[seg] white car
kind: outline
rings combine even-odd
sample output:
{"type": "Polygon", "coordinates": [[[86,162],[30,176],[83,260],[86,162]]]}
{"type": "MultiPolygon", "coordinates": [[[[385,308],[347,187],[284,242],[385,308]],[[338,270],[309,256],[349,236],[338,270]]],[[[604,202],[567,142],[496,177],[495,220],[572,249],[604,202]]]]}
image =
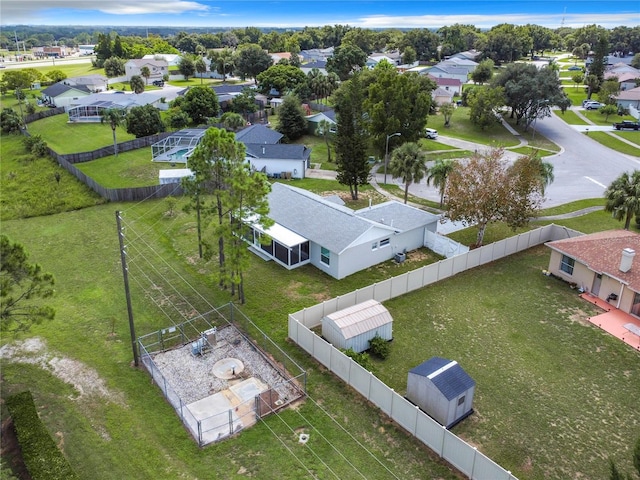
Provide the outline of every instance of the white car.
{"type": "Polygon", "coordinates": [[[584,107],[587,110],[596,110],[600,108],[605,106],[605,105],[599,102],[594,101],[592,102],[587,102],[584,107]]]}
{"type": "Polygon", "coordinates": [[[435,139],[438,137],[438,133],[437,130],[429,128],[426,128],[425,131],[425,137],[429,139],[435,139]]]}

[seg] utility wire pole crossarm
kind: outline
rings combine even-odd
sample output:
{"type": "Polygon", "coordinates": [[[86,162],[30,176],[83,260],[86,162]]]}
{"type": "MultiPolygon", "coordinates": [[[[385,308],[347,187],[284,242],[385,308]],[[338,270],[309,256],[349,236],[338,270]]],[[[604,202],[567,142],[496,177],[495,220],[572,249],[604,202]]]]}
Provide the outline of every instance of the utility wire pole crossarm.
{"type": "Polygon", "coordinates": [[[126,250],[124,242],[124,232],[122,226],[120,211],[115,212],[118,233],[124,284],[128,315],[131,339],[133,353],[134,365],[138,366],[138,356],[137,342],[135,333],[134,322],[129,285],[128,276],[128,269],[126,259],[126,250]]]}
{"type": "Polygon", "coordinates": [[[390,138],[394,137],[395,136],[399,136],[402,134],[399,132],[397,132],[386,136],[385,154],[384,173],[384,183],[386,186],[387,180],[387,174],[388,156],[389,142],[390,138]]]}

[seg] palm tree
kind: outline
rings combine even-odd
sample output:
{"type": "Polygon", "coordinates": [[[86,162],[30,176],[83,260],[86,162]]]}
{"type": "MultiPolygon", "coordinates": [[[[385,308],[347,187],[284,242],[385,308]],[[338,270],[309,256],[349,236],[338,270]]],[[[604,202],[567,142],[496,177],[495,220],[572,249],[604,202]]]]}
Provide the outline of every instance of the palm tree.
{"type": "Polygon", "coordinates": [[[145,89],[145,83],[142,79],[142,77],[138,75],[133,75],[135,76],[132,76],[129,82],[131,89],[134,93],[138,94],[142,93],[145,89]]]}
{"type": "Polygon", "coordinates": [[[148,66],[143,66],[140,70],[140,75],[145,78],[145,85],[149,84],[148,83],[148,79],[150,78],[151,74],[150,70],[148,66]]]}
{"type": "Polygon", "coordinates": [[[201,85],[203,84],[203,76],[202,74],[206,73],[207,69],[206,63],[202,57],[198,57],[195,61],[195,68],[196,72],[200,75],[201,85]]]}
{"type": "Polygon", "coordinates": [[[218,73],[223,75],[223,83],[225,83],[227,74],[232,74],[234,68],[233,57],[233,52],[230,48],[225,48],[219,51],[214,50],[210,50],[207,56],[212,63],[212,71],[215,63],[215,69],[218,73]]]}
{"type": "Polygon", "coordinates": [[[101,123],[108,123],[112,130],[113,135],[114,151],[114,155],[117,156],[118,152],[117,148],[116,133],[116,128],[124,123],[125,117],[125,113],[122,109],[116,108],[111,108],[103,110],[101,117],[101,123]]]}
{"type": "Polygon", "coordinates": [[[616,220],[625,220],[625,230],[629,230],[631,218],[635,215],[640,214],[640,170],[634,170],[631,174],[625,172],[613,181],[606,190],[604,194],[606,200],[605,211],[612,212],[613,216],[616,220]]]}
{"type": "Polygon", "coordinates": [[[414,142],[410,142],[402,145],[394,150],[389,167],[392,177],[397,178],[401,178],[405,186],[404,203],[407,204],[409,186],[413,183],[418,183],[427,175],[428,169],[425,163],[426,157],[418,144],[414,142]]]}
{"type": "Polygon", "coordinates": [[[429,185],[433,182],[434,187],[438,188],[440,195],[440,207],[443,207],[444,203],[444,198],[448,177],[454,168],[454,162],[449,159],[438,159],[433,166],[429,169],[429,173],[427,179],[427,185],[429,185]]]}
{"type": "Polygon", "coordinates": [[[543,196],[546,189],[555,179],[554,174],[554,168],[553,164],[544,161],[540,161],[540,175],[541,187],[542,185],[541,192],[543,196]]]}
{"type": "Polygon", "coordinates": [[[332,160],[331,157],[331,146],[329,140],[330,131],[332,127],[332,123],[325,119],[322,119],[318,124],[318,130],[324,138],[326,144],[328,157],[327,156],[327,160],[330,164],[332,160]]]}

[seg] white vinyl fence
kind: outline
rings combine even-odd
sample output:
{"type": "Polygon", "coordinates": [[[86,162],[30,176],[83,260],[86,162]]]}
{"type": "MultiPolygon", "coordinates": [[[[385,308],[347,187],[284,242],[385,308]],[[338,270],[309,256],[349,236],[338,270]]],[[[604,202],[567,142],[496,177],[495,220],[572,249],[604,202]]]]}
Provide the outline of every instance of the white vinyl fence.
{"type": "Polygon", "coordinates": [[[382,302],[450,277],[465,270],[485,264],[549,241],[579,236],[583,233],[552,224],[458,255],[324,302],[289,315],[288,334],[291,339],[319,362],[348,384],[423,443],[469,478],[475,480],[518,480],[514,476],[473,447],[460,439],[343,353],[310,330],[320,325],[324,316],[370,299],[382,302]]]}
{"type": "Polygon", "coordinates": [[[459,243],[445,236],[433,232],[427,231],[425,237],[425,246],[436,253],[445,257],[448,258],[465,253],[469,251],[469,247],[459,243]]]}

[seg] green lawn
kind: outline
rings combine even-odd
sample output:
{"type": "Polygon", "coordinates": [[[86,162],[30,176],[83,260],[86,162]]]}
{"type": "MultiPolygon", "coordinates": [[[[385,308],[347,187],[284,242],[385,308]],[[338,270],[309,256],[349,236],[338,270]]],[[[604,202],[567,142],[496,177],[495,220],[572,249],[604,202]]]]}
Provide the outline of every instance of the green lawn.
{"type": "Polygon", "coordinates": [[[589,123],[585,121],[582,117],[578,116],[574,111],[568,110],[564,112],[557,110],[552,110],[552,113],[564,121],[568,124],[573,125],[588,125],[589,123]]]}
{"type": "Polygon", "coordinates": [[[639,138],[636,139],[637,148],[624,142],[605,132],[594,132],[588,132],[589,137],[594,139],[603,145],[614,150],[624,154],[640,157],[640,135],[636,134],[639,138]]]}
{"type": "MultiPolygon", "coordinates": [[[[95,123],[68,123],[68,115],[60,114],[29,123],[28,128],[31,134],[39,134],[53,150],[60,154],[78,153],[95,150],[105,146],[113,145],[112,131],[109,124],[95,123]]],[[[127,133],[125,128],[121,126],[116,129],[116,139],[118,143],[134,139],[135,136],[127,133]]]]}

